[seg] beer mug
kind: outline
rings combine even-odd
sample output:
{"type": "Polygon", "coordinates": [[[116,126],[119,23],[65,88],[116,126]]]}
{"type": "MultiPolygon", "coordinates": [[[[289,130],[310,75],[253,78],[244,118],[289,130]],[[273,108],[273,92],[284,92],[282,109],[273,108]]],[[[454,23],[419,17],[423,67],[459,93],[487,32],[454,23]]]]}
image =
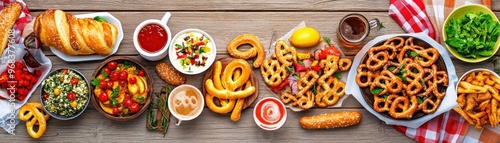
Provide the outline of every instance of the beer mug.
{"type": "Polygon", "coordinates": [[[357,13],[353,13],[346,16],[339,22],[339,26],[337,30],[337,37],[340,43],[344,46],[348,48],[354,48],[360,45],[365,38],[369,35],[371,29],[378,27],[380,23],[378,19],[376,18],[369,20],[368,20],[362,15],[357,13]]]}

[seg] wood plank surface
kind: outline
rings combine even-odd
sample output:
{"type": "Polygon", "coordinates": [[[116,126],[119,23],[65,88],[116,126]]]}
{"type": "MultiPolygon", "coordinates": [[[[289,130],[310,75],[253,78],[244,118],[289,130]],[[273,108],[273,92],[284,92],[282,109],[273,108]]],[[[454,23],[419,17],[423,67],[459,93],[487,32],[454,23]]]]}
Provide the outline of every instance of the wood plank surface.
{"type": "MultiPolygon", "coordinates": [[[[377,18],[384,23],[386,28],[379,31],[372,30],[369,36],[363,44],[380,35],[405,33],[400,27],[387,13],[388,1],[356,0],[255,0],[251,1],[243,0],[223,0],[205,1],[201,0],[187,1],[174,0],[164,1],[155,0],[139,1],[105,0],[75,1],[69,0],[25,0],[34,17],[47,9],[60,9],[76,14],[105,11],[109,12],[120,20],[124,31],[124,38],[115,56],[125,56],[135,58],[147,67],[154,78],[154,88],[156,93],[166,83],[158,77],[154,69],[156,64],[163,62],[170,64],[168,58],[155,62],[149,62],[139,56],[133,45],[132,38],[133,32],[138,24],[147,19],[157,19],[162,17],[165,12],[170,11],[172,16],[168,25],[174,34],[186,28],[198,28],[204,30],[212,36],[217,46],[217,58],[228,57],[226,46],[228,42],[238,35],[245,33],[251,33],[257,36],[266,48],[277,38],[285,34],[291,29],[304,20],[308,26],[315,27],[322,35],[329,37],[337,43],[336,32],[340,19],[347,14],[355,12],[365,15],[368,19],[377,18]]],[[[326,109],[315,108],[302,112],[295,112],[288,110],[287,122],[280,130],[270,132],[260,129],[254,122],[252,115],[254,104],[242,112],[241,119],[237,122],[230,121],[229,115],[221,115],[214,113],[206,107],[201,115],[194,120],[185,122],[180,126],[171,125],[168,133],[164,139],[160,132],[149,131],[145,128],[146,118],[146,112],[134,120],[123,122],[118,122],[107,119],[96,111],[95,107],[91,104],[80,117],[69,121],[63,121],[53,118],[48,121],[46,134],[39,140],[32,139],[26,132],[25,122],[17,125],[15,137],[6,133],[0,134],[1,142],[151,142],[323,142],[413,142],[415,141],[398,132],[391,126],[386,124],[364,109],[358,101],[351,96],[344,101],[342,107],[326,109]],[[298,121],[302,116],[333,112],[354,110],[362,112],[363,118],[361,123],[352,127],[327,130],[303,130],[298,121]]],[[[63,61],[48,49],[44,49],[44,53],[51,59],[54,68],[69,67],[77,69],[90,79],[95,69],[102,61],[81,62],[71,63],[63,61]]],[[[469,64],[452,57],[458,78],[467,71],[474,68],[484,68],[493,69],[492,65],[486,61],[478,64],[469,64]]],[[[266,88],[258,68],[252,71],[258,76],[260,89],[257,101],[265,97],[275,97],[276,95],[266,88]]],[[[187,83],[195,86],[201,89],[203,74],[187,76],[187,83]]],[[[341,47],[342,51],[352,60],[360,48],[348,49],[341,47]]],[[[40,88],[37,88],[29,100],[40,102],[40,88]]],[[[494,5],[495,15],[500,16],[500,6],[494,5]]]]}

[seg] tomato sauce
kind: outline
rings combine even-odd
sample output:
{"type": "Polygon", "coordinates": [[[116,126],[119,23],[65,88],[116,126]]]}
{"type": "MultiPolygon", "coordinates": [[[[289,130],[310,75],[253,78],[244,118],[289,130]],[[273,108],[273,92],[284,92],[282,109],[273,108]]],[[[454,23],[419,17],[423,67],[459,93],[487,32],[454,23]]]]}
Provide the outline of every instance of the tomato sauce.
{"type": "Polygon", "coordinates": [[[264,99],[254,108],[257,108],[255,113],[257,118],[262,124],[271,125],[276,124],[283,119],[285,112],[285,108],[278,100],[269,98],[268,99],[264,99]]]}
{"type": "Polygon", "coordinates": [[[168,36],[165,29],[159,25],[155,24],[149,24],[141,28],[141,29],[138,35],[138,39],[140,47],[147,52],[154,53],[159,51],[163,48],[164,48],[167,42],[168,36]]]}

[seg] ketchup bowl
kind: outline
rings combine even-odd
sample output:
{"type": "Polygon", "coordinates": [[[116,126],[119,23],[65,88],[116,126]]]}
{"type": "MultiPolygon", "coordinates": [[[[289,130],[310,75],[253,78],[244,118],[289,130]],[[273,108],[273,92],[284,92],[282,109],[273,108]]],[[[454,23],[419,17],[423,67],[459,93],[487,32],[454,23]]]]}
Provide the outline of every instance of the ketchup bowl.
{"type": "Polygon", "coordinates": [[[285,105],[278,99],[274,97],[266,97],[257,102],[257,103],[254,109],[253,115],[255,123],[261,128],[265,130],[270,131],[276,130],[278,129],[285,123],[287,115],[285,105]]]}
{"type": "Polygon", "coordinates": [[[171,41],[172,37],[171,32],[168,26],[166,25],[171,15],[168,11],[161,20],[153,19],[149,19],[142,22],[137,26],[134,32],[133,38],[133,42],[136,49],[143,58],[150,61],[157,61],[163,59],[167,54],[167,50],[171,41]]]}

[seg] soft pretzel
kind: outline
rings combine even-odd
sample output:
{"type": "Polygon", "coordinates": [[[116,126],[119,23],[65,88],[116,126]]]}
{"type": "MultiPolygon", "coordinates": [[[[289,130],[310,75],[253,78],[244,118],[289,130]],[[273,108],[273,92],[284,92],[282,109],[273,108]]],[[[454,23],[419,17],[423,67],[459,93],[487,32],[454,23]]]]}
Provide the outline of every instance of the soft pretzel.
{"type": "Polygon", "coordinates": [[[235,91],[236,89],[237,88],[242,86],[248,80],[250,76],[251,68],[247,61],[246,61],[242,59],[236,59],[229,63],[226,67],[221,78],[223,87],[230,91],[235,91]],[[241,69],[241,74],[238,78],[233,80],[231,77],[237,69],[241,69]]]}
{"type": "Polygon", "coordinates": [[[26,121],[26,125],[28,134],[33,138],[36,139],[40,138],[45,132],[46,130],[46,120],[50,119],[49,118],[49,114],[45,113],[41,104],[37,102],[30,102],[20,108],[18,115],[19,119],[23,121],[26,121]],[[35,131],[34,128],[35,125],[38,125],[38,131],[35,131]]]}
{"type": "Polygon", "coordinates": [[[239,100],[238,98],[235,106],[231,114],[231,120],[234,121],[238,121],[240,119],[241,113],[243,106],[243,105],[245,102],[245,98],[239,98],[239,100]]]}
{"type": "Polygon", "coordinates": [[[285,66],[281,65],[278,60],[266,59],[263,63],[260,70],[263,77],[265,83],[271,87],[274,87],[279,85],[284,80],[286,80],[287,75],[288,77],[288,73],[285,69],[285,66]]]}
{"type": "Polygon", "coordinates": [[[259,39],[254,35],[252,34],[241,34],[229,42],[227,46],[228,53],[232,56],[241,59],[249,59],[254,57],[257,56],[256,60],[252,63],[254,68],[259,68],[264,60],[265,56],[265,51],[263,46],[259,39]],[[241,51],[237,49],[240,46],[245,44],[249,44],[254,46],[246,51],[241,51]]]}
{"type": "Polygon", "coordinates": [[[225,114],[231,112],[231,109],[232,111],[234,107],[236,102],[236,99],[221,99],[217,98],[214,96],[210,94],[206,94],[205,100],[207,105],[209,108],[211,110],[216,113],[223,114],[225,114]],[[214,101],[214,100],[218,100],[220,106],[216,105],[214,101]]]}
{"type": "Polygon", "coordinates": [[[297,53],[296,49],[292,46],[290,46],[283,40],[278,40],[276,43],[275,47],[275,51],[276,59],[283,65],[287,67],[292,65],[295,62],[297,62],[297,53]]]}

